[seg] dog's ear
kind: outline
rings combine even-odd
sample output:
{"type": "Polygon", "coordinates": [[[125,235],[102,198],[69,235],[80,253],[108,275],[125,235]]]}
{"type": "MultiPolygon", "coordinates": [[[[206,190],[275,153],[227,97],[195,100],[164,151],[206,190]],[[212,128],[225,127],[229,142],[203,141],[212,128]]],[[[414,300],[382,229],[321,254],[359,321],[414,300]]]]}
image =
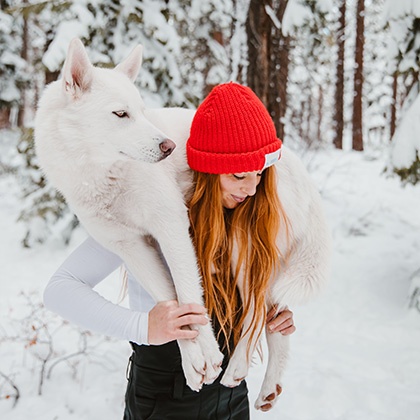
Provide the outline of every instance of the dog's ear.
{"type": "Polygon", "coordinates": [[[86,51],[80,39],[76,38],[70,42],[67,56],[63,68],[63,87],[65,92],[76,98],[80,97],[85,91],[89,90],[93,79],[93,67],[89,59],[86,51]]]}
{"type": "Polygon", "coordinates": [[[141,66],[142,60],[142,53],[143,49],[141,45],[138,45],[130,54],[127,58],[115,67],[115,70],[121,71],[123,73],[133,82],[135,81],[138,75],[141,66]]]}

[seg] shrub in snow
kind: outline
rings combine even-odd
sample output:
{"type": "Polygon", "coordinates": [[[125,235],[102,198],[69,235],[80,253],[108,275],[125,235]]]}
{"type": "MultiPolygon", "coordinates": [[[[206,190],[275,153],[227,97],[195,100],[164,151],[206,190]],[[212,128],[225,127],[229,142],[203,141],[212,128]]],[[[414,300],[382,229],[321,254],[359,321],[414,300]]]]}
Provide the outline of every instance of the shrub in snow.
{"type": "Polygon", "coordinates": [[[411,284],[409,294],[409,308],[416,310],[419,314],[420,312],[420,270],[418,270],[412,275],[411,280],[411,284]]]}
{"type": "Polygon", "coordinates": [[[78,224],[77,220],[66,204],[61,194],[54,189],[51,185],[47,183],[38,165],[34,149],[33,129],[22,129],[22,135],[18,143],[18,150],[22,157],[23,162],[21,165],[19,173],[19,180],[22,186],[23,196],[23,205],[18,220],[26,225],[26,233],[22,244],[26,247],[31,247],[38,243],[42,243],[50,238],[59,239],[67,244],[71,237],[72,232],[78,224]]]}
{"type": "Polygon", "coordinates": [[[398,175],[399,175],[402,181],[404,182],[408,182],[414,184],[416,184],[419,180],[420,182],[420,161],[418,157],[417,156],[415,160],[409,167],[405,168],[394,168],[394,172],[398,175]]]}
{"type": "Polygon", "coordinates": [[[419,89],[420,51],[420,3],[412,1],[399,1],[387,0],[384,6],[384,17],[387,23],[390,34],[388,46],[390,62],[396,75],[400,75],[405,87],[402,110],[403,114],[392,140],[393,146],[391,161],[392,170],[400,176],[403,181],[415,184],[420,180],[420,166],[419,161],[420,139],[418,135],[420,127],[420,100],[419,89]]]}
{"type": "Polygon", "coordinates": [[[9,323],[5,326],[0,325],[2,332],[0,339],[0,357],[2,361],[2,366],[0,372],[0,399],[10,399],[15,405],[24,394],[36,392],[39,396],[43,394],[46,381],[62,381],[63,377],[68,377],[73,380],[79,380],[85,363],[95,363],[102,364],[104,357],[100,349],[101,345],[110,340],[82,330],[65,321],[56,315],[45,309],[38,294],[34,292],[22,292],[19,297],[21,301],[16,307],[20,313],[16,314],[14,309],[10,309],[9,323]],[[59,374],[56,378],[52,375],[56,370],[59,374]]]}

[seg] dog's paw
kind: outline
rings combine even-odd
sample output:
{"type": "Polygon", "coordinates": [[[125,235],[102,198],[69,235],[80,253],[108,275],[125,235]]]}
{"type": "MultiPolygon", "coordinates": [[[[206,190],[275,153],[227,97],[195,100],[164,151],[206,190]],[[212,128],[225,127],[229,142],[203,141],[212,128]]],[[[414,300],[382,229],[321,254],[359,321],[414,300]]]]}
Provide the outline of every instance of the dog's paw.
{"type": "Polygon", "coordinates": [[[220,374],[222,370],[221,366],[223,361],[224,356],[222,352],[219,350],[219,346],[213,334],[212,330],[207,326],[199,328],[199,334],[196,339],[200,346],[206,362],[205,374],[204,383],[209,384],[213,383],[217,379],[220,374]]]}
{"type": "Polygon", "coordinates": [[[206,373],[206,361],[199,345],[195,342],[191,340],[179,340],[178,342],[180,349],[182,360],[182,366],[187,385],[194,391],[200,391],[204,382],[206,373]]]}
{"type": "Polygon", "coordinates": [[[280,383],[274,383],[271,386],[266,383],[264,383],[261,390],[259,395],[254,405],[257,410],[265,411],[269,411],[273,407],[282,391],[282,387],[280,383]]]}
{"type": "Polygon", "coordinates": [[[205,384],[210,384],[214,382],[218,377],[222,371],[222,367],[221,367],[224,355],[219,351],[216,352],[218,353],[213,354],[212,357],[206,357],[207,362],[206,365],[204,381],[205,384]]]}
{"type": "Polygon", "coordinates": [[[237,352],[235,351],[221,380],[221,384],[227,387],[232,388],[238,386],[245,378],[247,376],[249,367],[245,357],[239,357],[237,352]]]}

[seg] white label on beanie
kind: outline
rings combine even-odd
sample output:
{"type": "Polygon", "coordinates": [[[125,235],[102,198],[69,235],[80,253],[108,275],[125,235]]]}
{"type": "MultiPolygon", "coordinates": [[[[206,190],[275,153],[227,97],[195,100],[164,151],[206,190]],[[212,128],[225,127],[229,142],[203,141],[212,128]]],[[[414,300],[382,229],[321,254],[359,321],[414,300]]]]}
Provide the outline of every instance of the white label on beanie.
{"type": "Polygon", "coordinates": [[[264,169],[274,164],[280,159],[281,155],[281,148],[276,151],[265,155],[265,164],[263,168],[264,169]]]}

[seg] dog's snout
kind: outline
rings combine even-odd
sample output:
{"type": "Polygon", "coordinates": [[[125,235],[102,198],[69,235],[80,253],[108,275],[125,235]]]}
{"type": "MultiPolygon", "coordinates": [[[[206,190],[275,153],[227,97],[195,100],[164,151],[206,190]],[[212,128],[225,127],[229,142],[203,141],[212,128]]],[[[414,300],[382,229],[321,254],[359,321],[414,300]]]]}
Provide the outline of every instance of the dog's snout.
{"type": "Polygon", "coordinates": [[[173,151],[175,149],[176,145],[173,141],[169,139],[164,139],[159,145],[160,149],[163,154],[165,158],[170,155],[173,151]]]}

